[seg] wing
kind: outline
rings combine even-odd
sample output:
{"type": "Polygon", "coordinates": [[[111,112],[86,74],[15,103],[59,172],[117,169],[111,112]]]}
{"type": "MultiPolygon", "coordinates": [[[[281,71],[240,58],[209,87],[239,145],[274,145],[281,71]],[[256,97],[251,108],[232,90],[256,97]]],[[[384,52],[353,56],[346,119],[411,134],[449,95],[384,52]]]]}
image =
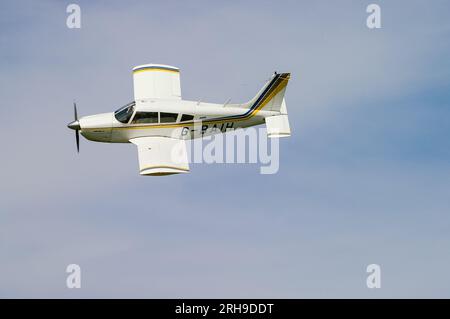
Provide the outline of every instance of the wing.
{"type": "Polygon", "coordinates": [[[149,64],[145,65],[137,66],[133,68],[133,75],[134,93],[135,101],[140,100],[157,98],[158,99],[181,99],[180,72],[178,68],[172,66],[155,64],[149,64]]]}
{"type": "Polygon", "coordinates": [[[162,175],[166,175],[182,173],[189,173],[189,165],[185,141],[183,140],[166,137],[158,137],[142,137],[129,140],[139,148],[138,149],[140,172],[141,175],[151,175],[155,176],[162,175]]]}

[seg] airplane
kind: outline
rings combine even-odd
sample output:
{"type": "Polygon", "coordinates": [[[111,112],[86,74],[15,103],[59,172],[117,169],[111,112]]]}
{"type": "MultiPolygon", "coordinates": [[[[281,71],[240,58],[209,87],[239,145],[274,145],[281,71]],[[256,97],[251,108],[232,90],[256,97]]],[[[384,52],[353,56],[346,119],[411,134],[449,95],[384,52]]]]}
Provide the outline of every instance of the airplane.
{"type": "Polygon", "coordinates": [[[137,66],[132,69],[134,90],[134,100],[114,112],[78,117],[76,104],[74,102],[74,114],[75,120],[68,124],[69,129],[75,130],[77,150],[79,153],[79,134],[91,141],[113,143],[132,143],[138,147],[139,171],[141,175],[150,176],[156,176],[176,174],[189,172],[189,166],[185,140],[203,137],[207,135],[223,133],[233,129],[249,127],[266,123],[268,138],[288,137],[291,133],[286,105],[284,97],[287,85],[290,78],[290,73],[279,73],[275,72],[255,97],[247,102],[239,104],[219,104],[185,100],[181,99],[180,71],[177,67],[160,64],[146,64],[137,66]],[[175,160],[172,151],[176,147],[178,156],[175,160]]]}

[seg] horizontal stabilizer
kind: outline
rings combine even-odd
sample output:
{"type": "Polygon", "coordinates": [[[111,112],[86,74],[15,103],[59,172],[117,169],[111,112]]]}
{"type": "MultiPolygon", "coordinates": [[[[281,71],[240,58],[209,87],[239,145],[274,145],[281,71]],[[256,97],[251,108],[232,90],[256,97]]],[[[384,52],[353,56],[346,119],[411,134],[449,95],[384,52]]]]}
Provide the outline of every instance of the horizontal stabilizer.
{"type": "Polygon", "coordinates": [[[291,132],[288,119],[288,114],[283,114],[285,115],[279,115],[267,117],[265,120],[266,122],[267,133],[269,138],[272,138],[287,137],[291,135],[291,132]]]}

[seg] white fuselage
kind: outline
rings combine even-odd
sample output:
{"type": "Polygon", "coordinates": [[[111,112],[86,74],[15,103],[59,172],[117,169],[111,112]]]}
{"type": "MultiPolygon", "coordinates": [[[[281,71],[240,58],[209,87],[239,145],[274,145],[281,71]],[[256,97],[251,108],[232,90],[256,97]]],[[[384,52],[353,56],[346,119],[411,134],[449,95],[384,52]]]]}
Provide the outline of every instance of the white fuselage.
{"type": "Polygon", "coordinates": [[[190,139],[225,132],[230,129],[243,128],[263,124],[266,117],[279,114],[279,112],[260,110],[251,110],[243,105],[235,104],[226,105],[191,101],[168,99],[148,99],[135,101],[134,112],[125,124],[117,120],[114,112],[88,116],[80,118],[80,133],[86,138],[93,141],[113,143],[127,143],[132,139],[141,137],[156,136],[190,139]],[[133,123],[136,112],[166,112],[178,115],[175,120],[162,123],[161,119],[154,123],[133,123]],[[193,116],[190,120],[182,120],[182,114],[193,116]]]}

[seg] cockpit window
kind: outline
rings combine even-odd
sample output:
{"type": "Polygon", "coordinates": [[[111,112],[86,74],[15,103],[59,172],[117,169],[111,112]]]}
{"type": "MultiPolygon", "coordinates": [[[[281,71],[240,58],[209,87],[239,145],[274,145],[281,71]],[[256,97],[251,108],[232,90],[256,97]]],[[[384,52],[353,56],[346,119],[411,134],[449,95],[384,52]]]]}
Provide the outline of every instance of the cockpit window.
{"type": "Polygon", "coordinates": [[[115,111],[115,118],[120,122],[125,124],[128,123],[134,111],[135,103],[134,101],[128,104],[115,111]]]}
{"type": "Polygon", "coordinates": [[[149,123],[158,123],[158,113],[156,112],[141,112],[137,111],[132,121],[133,124],[137,124],[144,123],[148,124],[149,123]]]}
{"type": "Polygon", "coordinates": [[[177,113],[169,113],[161,112],[160,115],[160,122],[163,123],[169,123],[176,122],[178,115],[177,113]]]}

